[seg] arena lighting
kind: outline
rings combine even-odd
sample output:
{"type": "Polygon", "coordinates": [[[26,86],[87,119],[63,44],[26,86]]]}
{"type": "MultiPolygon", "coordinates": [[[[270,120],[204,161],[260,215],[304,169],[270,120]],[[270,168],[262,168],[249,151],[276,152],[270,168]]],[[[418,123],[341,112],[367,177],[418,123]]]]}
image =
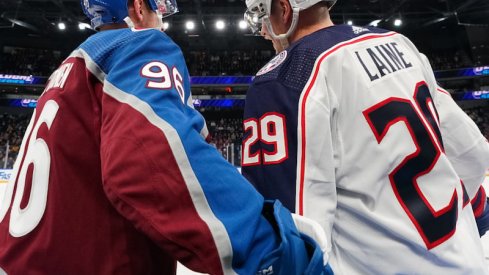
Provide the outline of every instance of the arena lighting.
{"type": "Polygon", "coordinates": [[[394,24],[394,26],[398,27],[402,25],[402,20],[400,19],[395,19],[394,24]]]}
{"type": "Polygon", "coordinates": [[[78,26],[79,30],[83,30],[91,28],[90,27],[90,25],[86,23],[79,23],[78,26]]]}
{"type": "Polygon", "coordinates": [[[348,20],[347,23],[349,25],[353,25],[353,21],[352,20],[348,20]]]}
{"type": "Polygon", "coordinates": [[[215,24],[215,25],[218,30],[223,30],[225,27],[225,22],[222,20],[217,20],[215,24]]]}
{"type": "Polygon", "coordinates": [[[248,28],[248,26],[246,22],[247,21],[241,20],[240,20],[238,24],[239,28],[242,30],[244,30],[248,28]]]}
{"type": "Polygon", "coordinates": [[[185,24],[186,29],[189,30],[193,30],[195,27],[195,23],[192,21],[187,21],[185,24]]]}
{"type": "Polygon", "coordinates": [[[370,27],[371,26],[377,27],[381,20],[380,19],[376,19],[378,20],[375,20],[369,23],[370,27]]]}
{"type": "Polygon", "coordinates": [[[66,26],[64,22],[59,22],[58,25],[57,24],[59,30],[65,30],[66,28],[66,26]]]}
{"type": "Polygon", "coordinates": [[[163,22],[163,30],[167,30],[169,27],[170,26],[168,22],[163,22]]]}

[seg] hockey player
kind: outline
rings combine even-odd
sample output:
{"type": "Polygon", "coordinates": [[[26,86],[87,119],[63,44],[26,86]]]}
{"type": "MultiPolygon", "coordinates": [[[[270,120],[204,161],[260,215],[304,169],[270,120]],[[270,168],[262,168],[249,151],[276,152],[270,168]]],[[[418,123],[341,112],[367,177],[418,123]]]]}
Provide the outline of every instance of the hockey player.
{"type": "MultiPolygon", "coordinates": [[[[158,15],[168,15],[177,11],[175,1],[83,0],[82,5],[94,28],[104,30],[89,38],[74,51],[51,76],[35,110],[25,135],[5,198],[0,203],[0,274],[175,274],[176,259],[194,270],[211,274],[319,274],[325,272],[321,250],[311,238],[298,232],[289,212],[279,203],[266,203],[253,187],[203,139],[207,134],[203,118],[192,106],[188,73],[181,51],[160,29],[161,19],[158,15]]],[[[298,218],[298,227],[321,240],[322,230],[311,230],[312,223],[298,218]]]]}
{"type": "Polygon", "coordinates": [[[397,33],[375,28],[332,24],[328,11],[336,1],[306,0],[247,0],[246,17],[253,28],[272,42],[278,54],[257,73],[247,93],[244,117],[242,172],[266,198],[278,198],[292,211],[318,221],[327,232],[331,266],[335,274],[489,274],[483,255],[472,208],[468,204],[473,197],[476,204],[486,202],[475,198],[489,163],[489,145],[472,120],[459,108],[446,91],[438,87],[428,61],[405,36],[397,33]]]}

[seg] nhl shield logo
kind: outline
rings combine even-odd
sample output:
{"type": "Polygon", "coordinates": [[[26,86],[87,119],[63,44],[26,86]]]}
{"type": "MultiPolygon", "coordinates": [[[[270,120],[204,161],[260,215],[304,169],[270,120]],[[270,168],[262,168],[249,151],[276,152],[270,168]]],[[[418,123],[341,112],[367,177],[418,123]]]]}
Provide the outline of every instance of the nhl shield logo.
{"type": "Polygon", "coordinates": [[[256,75],[257,76],[259,76],[271,71],[280,65],[286,59],[287,55],[287,51],[285,50],[281,52],[271,60],[263,67],[260,69],[256,75]]]}

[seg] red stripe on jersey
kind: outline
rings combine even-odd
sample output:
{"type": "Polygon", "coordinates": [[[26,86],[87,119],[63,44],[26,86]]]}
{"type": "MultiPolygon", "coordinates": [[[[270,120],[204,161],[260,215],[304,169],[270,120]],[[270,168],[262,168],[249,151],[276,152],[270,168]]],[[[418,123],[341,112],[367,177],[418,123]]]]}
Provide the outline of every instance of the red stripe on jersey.
{"type": "Polygon", "coordinates": [[[487,198],[484,188],[481,186],[478,191],[476,195],[470,202],[472,204],[474,215],[477,219],[478,218],[483,214],[486,205],[485,202],[487,198]]]}
{"type": "Polygon", "coordinates": [[[449,92],[441,88],[437,88],[437,92],[438,91],[447,95],[451,96],[449,92]]]}
{"type": "Polygon", "coordinates": [[[299,196],[299,213],[297,214],[303,215],[304,195],[304,189],[305,167],[306,132],[305,129],[306,125],[305,118],[305,108],[308,96],[311,90],[314,85],[319,72],[320,65],[326,58],[341,48],[368,40],[388,37],[398,34],[394,32],[388,32],[390,33],[382,34],[368,35],[345,42],[334,47],[321,55],[314,70],[313,76],[311,81],[307,88],[304,96],[301,103],[302,110],[301,113],[301,144],[300,169],[299,196]]]}

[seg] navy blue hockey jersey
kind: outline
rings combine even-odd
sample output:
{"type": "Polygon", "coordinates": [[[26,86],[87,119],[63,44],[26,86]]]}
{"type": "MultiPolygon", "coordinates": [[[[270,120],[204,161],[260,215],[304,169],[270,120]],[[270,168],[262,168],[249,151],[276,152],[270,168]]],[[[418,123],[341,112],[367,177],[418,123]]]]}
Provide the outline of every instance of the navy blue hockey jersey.
{"type": "Polygon", "coordinates": [[[278,54],[258,72],[247,94],[244,116],[244,132],[242,158],[242,172],[266,198],[278,198],[292,211],[319,221],[330,239],[330,260],[333,270],[340,274],[382,274],[417,273],[436,274],[487,273],[472,209],[467,207],[468,196],[473,197],[479,188],[489,163],[489,146],[477,127],[453,101],[447,92],[438,87],[428,61],[407,38],[397,33],[374,28],[340,25],[323,29],[300,39],[278,54]]]}

